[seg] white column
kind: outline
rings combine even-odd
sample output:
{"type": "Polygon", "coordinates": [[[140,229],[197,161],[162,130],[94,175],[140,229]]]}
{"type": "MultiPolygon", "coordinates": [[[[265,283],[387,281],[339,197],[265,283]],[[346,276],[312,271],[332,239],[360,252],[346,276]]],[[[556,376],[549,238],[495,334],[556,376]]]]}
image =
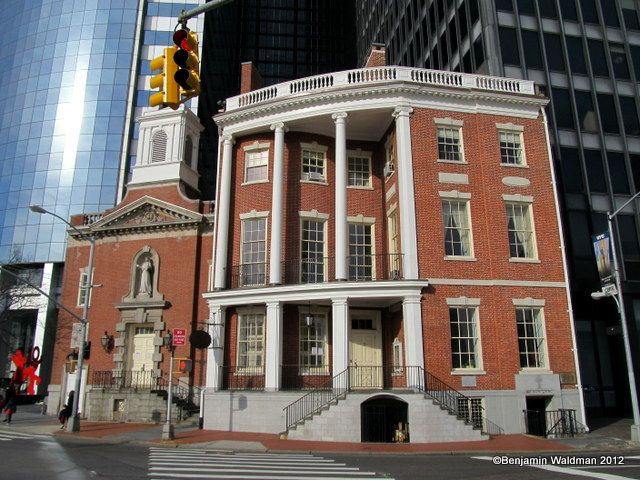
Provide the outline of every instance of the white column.
{"type": "Polygon", "coordinates": [[[267,302],[266,329],[266,347],[265,370],[265,391],[278,391],[281,386],[281,371],[283,340],[283,311],[281,302],[267,302]]]}
{"type": "MultiPolygon", "coordinates": [[[[332,367],[333,369],[332,375],[336,376],[349,367],[349,334],[350,332],[348,314],[348,303],[347,298],[336,298],[332,300],[332,312],[333,332],[332,341],[333,363],[332,367]]],[[[336,387],[345,385],[333,385],[336,387]]]]}
{"type": "MultiPolygon", "coordinates": [[[[424,367],[423,332],[422,325],[421,302],[421,296],[418,292],[417,294],[404,297],[403,302],[403,326],[405,342],[405,365],[409,367],[424,367]]],[[[412,374],[409,379],[418,379],[418,375],[412,374]]],[[[420,385],[407,385],[408,387],[417,386],[422,386],[420,385]]]]}
{"type": "Polygon", "coordinates": [[[414,182],[412,159],[411,132],[409,115],[413,111],[411,107],[403,106],[396,108],[393,114],[395,118],[398,165],[398,186],[400,225],[403,260],[403,274],[405,279],[418,279],[417,236],[415,205],[414,182]]]}
{"type": "Polygon", "coordinates": [[[335,280],[348,280],[347,256],[348,238],[347,209],[347,168],[346,145],[346,120],[347,114],[345,112],[333,114],[332,118],[335,122],[335,236],[335,280]]]}
{"type": "Polygon", "coordinates": [[[215,250],[214,283],[214,289],[221,289],[225,288],[225,269],[227,262],[229,221],[231,182],[233,139],[232,135],[222,135],[223,148],[221,178],[219,183],[220,187],[217,200],[218,204],[216,209],[218,217],[216,220],[217,224],[217,230],[215,238],[216,245],[215,250]]]}
{"type": "Polygon", "coordinates": [[[283,123],[277,123],[270,126],[274,133],[274,162],[272,188],[272,207],[271,209],[272,215],[270,249],[270,259],[269,284],[282,284],[282,278],[281,266],[282,238],[283,199],[284,181],[284,136],[286,129],[283,123]]]}
{"type": "Polygon", "coordinates": [[[225,307],[210,305],[210,315],[208,329],[212,339],[212,342],[207,352],[206,379],[206,387],[219,391],[222,387],[223,374],[222,370],[224,359],[225,330],[226,316],[225,307]]]}

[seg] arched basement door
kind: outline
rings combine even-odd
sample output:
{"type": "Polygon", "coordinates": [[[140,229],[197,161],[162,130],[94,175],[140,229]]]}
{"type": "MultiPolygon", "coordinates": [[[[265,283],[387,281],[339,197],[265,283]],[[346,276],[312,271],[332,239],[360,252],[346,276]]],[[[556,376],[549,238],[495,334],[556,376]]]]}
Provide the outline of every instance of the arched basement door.
{"type": "Polygon", "coordinates": [[[408,404],[405,402],[396,398],[388,396],[378,396],[361,403],[361,442],[384,442],[389,443],[394,441],[394,434],[400,423],[402,424],[401,428],[408,429],[408,404]]]}

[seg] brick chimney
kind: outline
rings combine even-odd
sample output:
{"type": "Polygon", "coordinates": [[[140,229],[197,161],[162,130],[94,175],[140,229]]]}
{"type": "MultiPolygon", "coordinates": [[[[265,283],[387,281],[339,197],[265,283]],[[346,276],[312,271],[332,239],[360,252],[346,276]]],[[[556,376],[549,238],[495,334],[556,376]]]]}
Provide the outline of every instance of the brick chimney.
{"type": "Polygon", "coordinates": [[[259,72],[254,64],[250,61],[248,62],[243,62],[241,65],[241,75],[240,94],[242,94],[255,90],[262,88],[264,84],[263,80],[259,72]]]}
{"type": "Polygon", "coordinates": [[[373,67],[381,67],[387,65],[386,50],[384,44],[378,43],[372,43],[369,53],[368,57],[365,63],[364,68],[373,67]]]}

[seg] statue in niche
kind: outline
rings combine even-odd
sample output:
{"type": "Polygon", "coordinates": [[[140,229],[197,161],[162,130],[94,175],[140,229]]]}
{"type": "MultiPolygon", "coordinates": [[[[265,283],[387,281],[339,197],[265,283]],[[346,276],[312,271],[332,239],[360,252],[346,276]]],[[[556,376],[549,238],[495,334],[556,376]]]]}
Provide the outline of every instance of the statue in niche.
{"type": "Polygon", "coordinates": [[[153,279],[154,269],[153,262],[150,256],[145,256],[141,264],[136,267],[140,270],[140,279],[139,284],[138,295],[143,296],[152,296],[153,286],[153,279]]]}

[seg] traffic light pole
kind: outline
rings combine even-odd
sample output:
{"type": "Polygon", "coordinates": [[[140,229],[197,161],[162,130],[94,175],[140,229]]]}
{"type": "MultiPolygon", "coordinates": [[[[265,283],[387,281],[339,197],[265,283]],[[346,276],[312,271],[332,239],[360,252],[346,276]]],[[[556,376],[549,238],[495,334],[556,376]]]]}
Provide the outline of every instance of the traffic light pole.
{"type": "Polygon", "coordinates": [[[231,2],[233,0],[212,0],[212,1],[188,11],[183,11],[178,17],[178,23],[182,24],[183,27],[185,27],[188,20],[200,14],[221,6],[231,2]]]}

